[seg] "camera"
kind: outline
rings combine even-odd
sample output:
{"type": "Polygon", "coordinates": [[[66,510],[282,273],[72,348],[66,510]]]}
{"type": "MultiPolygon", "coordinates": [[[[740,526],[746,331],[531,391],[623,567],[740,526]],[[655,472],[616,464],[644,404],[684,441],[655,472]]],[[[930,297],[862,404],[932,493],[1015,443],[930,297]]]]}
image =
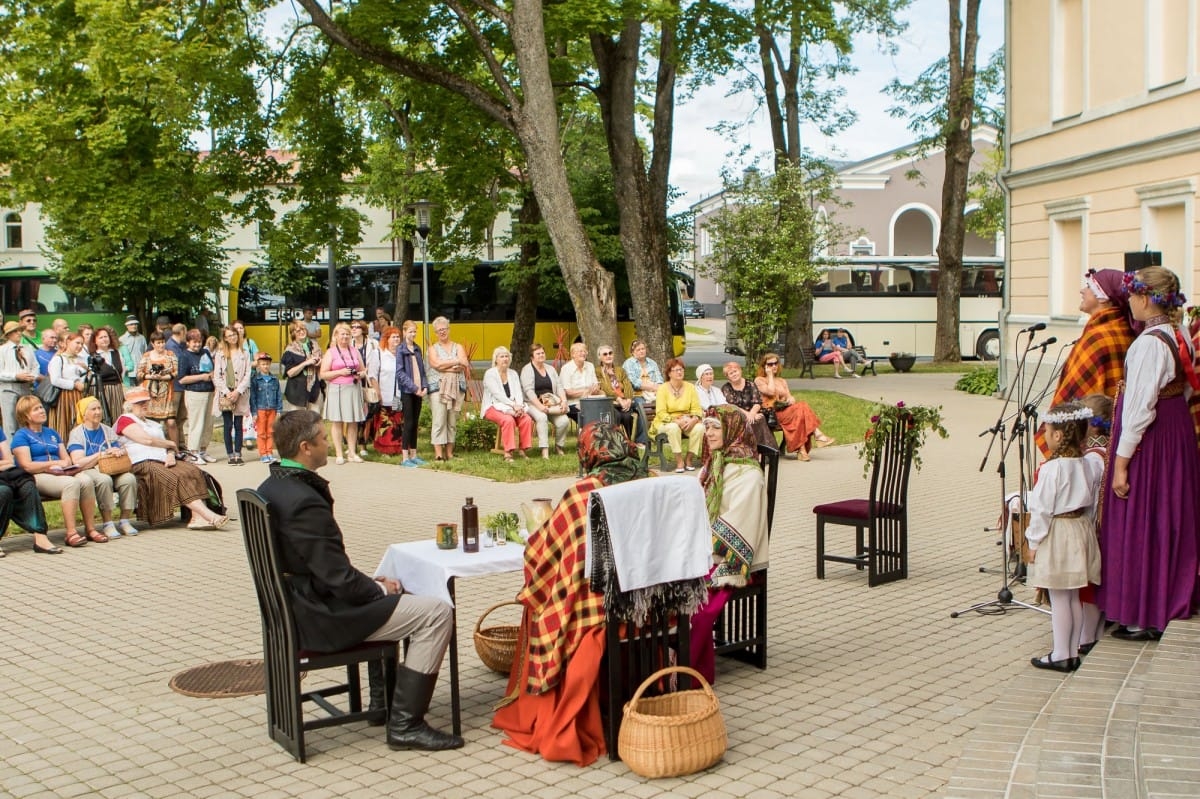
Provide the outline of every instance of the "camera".
{"type": "Polygon", "coordinates": [[[90,354],[87,360],[90,370],[98,373],[108,363],[102,355],[98,353],[90,354]]]}
{"type": "Polygon", "coordinates": [[[160,374],[166,371],[166,367],[164,364],[149,364],[149,371],[154,374],[160,374]]]}

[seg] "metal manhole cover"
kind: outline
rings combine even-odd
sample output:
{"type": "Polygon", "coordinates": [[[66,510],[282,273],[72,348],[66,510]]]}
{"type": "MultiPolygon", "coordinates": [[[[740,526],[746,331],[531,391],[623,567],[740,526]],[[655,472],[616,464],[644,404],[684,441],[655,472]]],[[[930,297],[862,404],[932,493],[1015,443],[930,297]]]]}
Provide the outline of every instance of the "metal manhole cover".
{"type": "Polygon", "coordinates": [[[168,684],[174,691],[191,697],[212,698],[237,697],[265,693],[265,673],[263,660],[234,660],[206,664],[185,670],[173,676],[168,684]]]}

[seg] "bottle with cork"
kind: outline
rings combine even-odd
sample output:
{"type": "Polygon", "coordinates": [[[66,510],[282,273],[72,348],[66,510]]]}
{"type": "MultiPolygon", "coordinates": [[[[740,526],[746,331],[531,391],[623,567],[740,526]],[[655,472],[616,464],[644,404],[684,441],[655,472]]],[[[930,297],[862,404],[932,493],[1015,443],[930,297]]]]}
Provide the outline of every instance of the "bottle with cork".
{"type": "Polygon", "coordinates": [[[473,497],[467,497],[465,503],[462,507],[462,529],[463,551],[469,553],[477,553],[479,549],[478,507],[473,503],[473,497]]]}

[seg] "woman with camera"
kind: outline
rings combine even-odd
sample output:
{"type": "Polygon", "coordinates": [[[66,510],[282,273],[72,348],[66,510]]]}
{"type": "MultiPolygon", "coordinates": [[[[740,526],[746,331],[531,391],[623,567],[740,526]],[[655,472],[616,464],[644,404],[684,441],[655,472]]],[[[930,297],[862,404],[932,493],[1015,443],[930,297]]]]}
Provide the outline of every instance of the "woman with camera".
{"type": "Polygon", "coordinates": [[[138,364],[136,375],[138,385],[146,389],[151,397],[146,412],[147,418],[160,422],[164,425],[168,433],[168,437],[175,438],[174,381],[180,369],[175,354],[166,348],[166,335],[156,330],[149,337],[151,348],[142,357],[138,364]]]}
{"type": "Polygon", "coordinates": [[[327,382],[327,388],[324,418],[331,423],[331,431],[335,452],[335,464],[345,464],[347,451],[352,462],[363,462],[357,451],[358,424],[365,420],[366,414],[361,380],[367,373],[363,358],[352,342],[352,335],[349,325],[343,322],[335,325],[331,338],[331,344],[321,360],[319,377],[327,382]]]}
{"type": "Polygon", "coordinates": [[[49,424],[64,441],[74,424],[76,403],[83,397],[86,386],[86,377],[88,370],[88,362],[83,353],[84,340],[81,335],[74,333],[67,336],[66,341],[59,353],[50,360],[47,371],[52,385],[60,390],[58,399],[49,410],[49,424]]]}

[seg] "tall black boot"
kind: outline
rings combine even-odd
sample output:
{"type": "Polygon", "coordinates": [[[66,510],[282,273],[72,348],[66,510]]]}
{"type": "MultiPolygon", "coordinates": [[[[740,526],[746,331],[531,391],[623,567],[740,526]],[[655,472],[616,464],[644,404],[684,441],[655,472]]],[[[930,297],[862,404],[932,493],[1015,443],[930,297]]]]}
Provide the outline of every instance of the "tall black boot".
{"type": "Polygon", "coordinates": [[[437,679],[437,674],[424,674],[403,666],[398,666],[392,706],[387,725],[387,742],[390,748],[398,750],[411,749],[432,751],[461,748],[465,743],[461,737],[436,730],[425,723],[424,718],[429,706],[437,679]]]}
{"type": "MultiPolygon", "coordinates": [[[[368,661],[369,704],[368,711],[386,710],[386,689],[383,665],[379,660],[368,661]]],[[[369,726],[383,726],[386,722],[386,713],[383,718],[369,720],[369,726]]]]}

